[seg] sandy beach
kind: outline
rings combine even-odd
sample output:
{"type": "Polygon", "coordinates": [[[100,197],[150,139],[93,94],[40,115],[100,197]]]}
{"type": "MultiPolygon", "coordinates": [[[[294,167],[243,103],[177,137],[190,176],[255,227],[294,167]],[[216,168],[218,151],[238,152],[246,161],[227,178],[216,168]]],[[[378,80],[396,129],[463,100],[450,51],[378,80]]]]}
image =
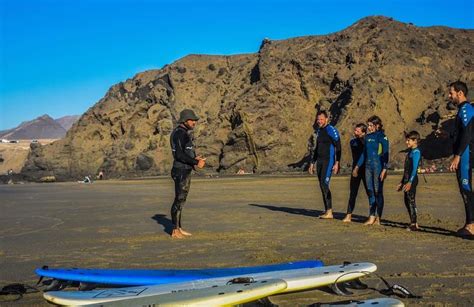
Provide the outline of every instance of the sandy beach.
{"type": "MultiPolygon", "coordinates": [[[[308,259],[321,259],[327,266],[346,262],[372,262],[378,265],[378,273],[390,282],[404,285],[418,295],[423,295],[423,299],[402,299],[407,306],[426,305],[436,306],[453,305],[474,306],[474,241],[456,237],[453,232],[464,223],[464,208],[457,188],[454,174],[426,175],[427,183],[420,177],[417,199],[421,232],[408,232],[405,228],[409,220],[403,201],[403,194],[394,191],[400,175],[389,175],[385,188],[384,226],[367,226],[361,225],[368,211],[367,198],[361,189],[355,212],[355,221],[349,224],[341,223],[347,206],[349,181],[349,176],[336,176],[331,183],[336,220],[321,220],[317,218],[323,208],[322,200],[316,178],[309,176],[276,176],[213,178],[193,177],[190,195],[183,214],[184,228],[193,233],[192,237],[182,240],[172,240],[169,235],[171,228],[169,209],[174,196],[172,179],[166,178],[130,181],[102,181],[91,184],[67,183],[0,185],[0,284],[17,282],[33,284],[38,280],[33,270],[43,265],[55,267],[136,268],[190,268],[258,265],[308,259]]],[[[380,297],[378,292],[363,290],[350,297],[338,297],[322,289],[275,296],[271,297],[272,302],[281,306],[309,305],[314,303],[380,297]]],[[[40,293],[27,295],[14,305],[47,305],[40,293]]],[[[383,286],[374,276],[363,279],[371,285],[379,288],[383,286]]],[[[6,297],[1,297],[0,305],[9,305],[6,297]]]]}

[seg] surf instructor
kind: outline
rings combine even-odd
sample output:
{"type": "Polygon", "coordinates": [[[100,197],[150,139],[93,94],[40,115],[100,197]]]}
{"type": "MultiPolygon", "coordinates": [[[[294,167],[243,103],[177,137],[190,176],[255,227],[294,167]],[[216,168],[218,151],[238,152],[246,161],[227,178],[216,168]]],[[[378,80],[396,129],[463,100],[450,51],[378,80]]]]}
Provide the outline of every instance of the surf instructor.
{"type": "Polygon", "coordinates": [[[191,179],[191,172],[196,167],[200,169],[204,167],[205,163],[205,159],[196,155],[194,148],[193,139],[191,134],[199,119],[196,115],[193,110],[185,109],[180,112],[179,125],[173,131],[170,138],[170,143],[174,160],[171,175],[174,181],[175,187],[175,197],[171,209],[171,213],[173,228],[171,235],[172,238],[183,238],[186,236],[191,236],[191,233],[183,230],[181,220],[183,207],[190,189],[191,179]]]}

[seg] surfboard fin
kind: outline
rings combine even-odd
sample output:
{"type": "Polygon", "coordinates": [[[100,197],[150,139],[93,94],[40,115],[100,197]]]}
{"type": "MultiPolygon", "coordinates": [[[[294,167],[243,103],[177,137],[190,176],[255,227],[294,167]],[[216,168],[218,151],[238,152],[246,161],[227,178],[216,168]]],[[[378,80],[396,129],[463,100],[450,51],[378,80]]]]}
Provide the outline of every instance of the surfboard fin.
{"type": "Polygon", "coordinates": [[[277,307],[279,306],[271,302],[271,300],[267,297],[259,299],[255,302],[256,306],[263,307],[277,307]]]}
{"type": "Polygon", "coordinates": [[[255,282],[254,279],[255,278],[249,277],[236,277],[238,278],[234,278],[228,281],[227,284],[234,284],[247,283],[251,283],[255,282]]]}
{"type": "Polygon", "coordinates": [[[346,283],[344,282],[340,283],[335,283],[330,286],[330,289],[336,294],[342,296],[349,296],[354,294],[346,288],[346,283]]]}
{"type": "Polygon", "coordinates": [[[356,279],[343,283],[345,284],[347,288],[359,290],[363,290],[368,289],[368,285],[360,281],[360,279],[356,279]]]}
{"type": "Polygon", "coordinates": [[[78,286],[78,290],[81,291],[87,291],[92,290],[98,287],[97,286],[97,285],[93,283],[88,283],[80,282],[78,286]]]}
{"type": "Polygon", "coordinates": [[[51,291],[59,291],[65,289],[67,286],[72,285],[72,282],[62,280],[54,279],[49,279],[44,281],[43,280],[43,285],[45,285],[44,292],[51,291]]]}

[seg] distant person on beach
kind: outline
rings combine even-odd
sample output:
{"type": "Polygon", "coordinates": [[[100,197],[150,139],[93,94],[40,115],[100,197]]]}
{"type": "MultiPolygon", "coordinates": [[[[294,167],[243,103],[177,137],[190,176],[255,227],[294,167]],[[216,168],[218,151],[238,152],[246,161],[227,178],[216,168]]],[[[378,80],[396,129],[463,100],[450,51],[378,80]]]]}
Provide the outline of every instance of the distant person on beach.
{"type": "Polygon", "coordinates": [[[386,178],[389,158],[389,143],[387,138],[384,133],[382,121],[378,116],[374,115],[367,120],[367,127],[368,133],[365,137],[363,153],[353,171],[353,176],[355,177],[359,175],[359,169],[365,164],[365,173],[369,198],[369,217],[364,224],[367,225],[380,225],[384,206],[383,187],[384,178],[386,178]]]}
{"type": "Polygon", "coordinates": [[[175,184],[175,198],[171,208],[171,214],[173,226],[171,238],[182,238],[192,234],[182,229],[182,210],[187,198],[190,189],[191,179],[191,173],[194,167],[203,168],[205,164],[205,159],[195,154],[192,135],[192,131],[196,125],[199,118],[191,109],[185,109],[180,113],[179,124],[173,131],[170,137],[170,143],[174,160],[171,175],[175,184]]]}
{"type": "Polygon", "coordinates": [[[332,173],[337,174],[339,171],[339,166],[341,155],[341,145],[339,133],[336,128],[329,124],[329,117],[326,111],[322,110],[317,112],[315,124],[313,125],[315,137],[315,143],[312,154],[312,160],[308,170],[311,175],[316,171],[322,195],[325,211],[325,213],[318,218],[325,219],[333,219],[331,190],[329,188],[330,180],[332,173]]]}
{"type": "Polygon", "coordinates": [[[472,187],[472,170],[474,142],[474,123],[473,119],[474,115],[474,107],[467,101],[468,89],[466,83],[457,81],[450,84],[449,93],[449,98],[459,109],[455,121],[454,142],[454,146],[453,150],[454,156],[450,166],[450,171],[456,171],[458,184],[464,203],[466,216],[465,225],[456,232],[461,236],[474,236],[474,203],[472,187]]]}
{"type": "MultiPolygon", "coordinates": [[[[350,195],[348,203],[347,212],[343,222],[352,222],[352,214],[354,209],[361,181],[368,196],[367,184],[365,178],[365,163],[360,166],[357,176],[351,176],[350,183],[350,195]]],[[[361,155],[363,154],[364,148],[364,141],[367,130],[367,126],[363,123],[360,123],[355,126],[353,133],[354,137],[350,141],[350,145],[352,156],[352,170],[356,167],[361,155]]]]}
{"type": "Polygon", "coordinates": [[[420,230],[417,221],[416,192],[416,188],[418,183],[418,177],[417,172],[421,159],[421,152],[418,147],[418,144],[420,140],[420,134],[416,131],[412,131],[406,134],[406,144],[409,150],[406,156],[404,166],[404,172],[401,181],[397,187],[397,191],[404,191],[404,202],[410,217],[410,225],[406,230],[415,231],[420,230]]]}
{"type": "Polygon", "coordinates": [[[99,180],[103,180],[104,178],[104,170],[102,170],[98,173],[97,178],[99,180]]]}

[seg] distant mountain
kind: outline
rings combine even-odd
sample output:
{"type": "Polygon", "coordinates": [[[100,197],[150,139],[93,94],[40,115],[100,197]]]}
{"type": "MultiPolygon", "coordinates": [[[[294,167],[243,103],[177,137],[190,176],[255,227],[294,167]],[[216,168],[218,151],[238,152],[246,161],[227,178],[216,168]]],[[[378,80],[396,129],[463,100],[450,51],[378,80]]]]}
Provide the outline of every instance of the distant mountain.
{"type": "Polygon", "coordinates": [[[63,138],[66,134],[67,130],[63,126],[48,115],[45,114],[33,120],[23,122],[15,128],[8,130],[0,132],[0,138],[9,139],[11,140],[16,139],[58,139],[63,138]]]}
{"type": "Polygon", "coordinates": [[[61,125],[66,131],[70,129],[72,126],[80,117],[79,115],[69,115],[56,119],[55,121],[61,125]]]}

